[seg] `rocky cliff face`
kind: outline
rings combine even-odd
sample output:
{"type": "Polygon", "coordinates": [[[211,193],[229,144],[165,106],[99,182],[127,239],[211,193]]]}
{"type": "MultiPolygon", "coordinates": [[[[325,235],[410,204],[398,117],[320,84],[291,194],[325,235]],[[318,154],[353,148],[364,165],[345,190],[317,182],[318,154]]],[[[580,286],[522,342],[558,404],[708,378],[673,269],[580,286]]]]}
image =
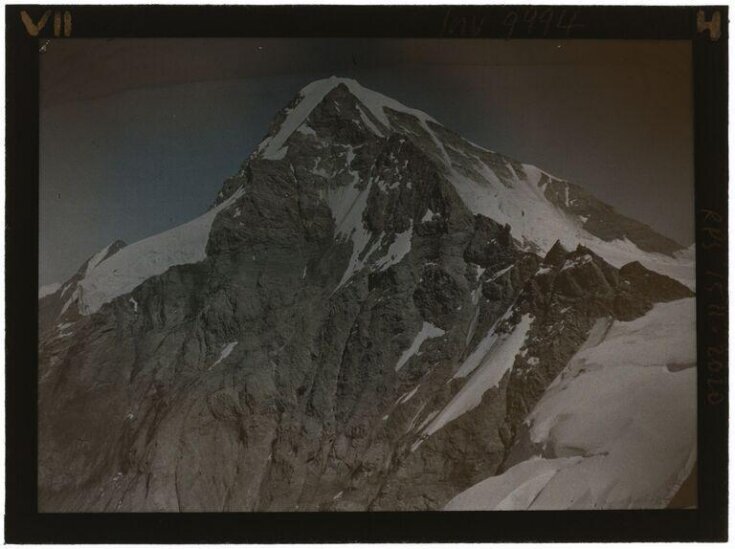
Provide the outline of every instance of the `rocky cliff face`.
{"type": "MultiPolygon", "coordinates": [[[[607,333],[655,314],[663,345],[689,337],[684,309],[668,313],[685,322],[676,324],[656,307],[692,303],[693,267],[677,244],[593,198],[580,187],[466,141],[427,116],[342,78],[312,82],[277,117],[262,144],[224,185],[210,211],[190,223],[133,245],[114,244],[64,286],[39,301],[39,500],[42,511],[184,511],[419,510],[448,508],[527,508],[546,490],[580,497],[548,496],[547,508],[663,506],[690,472],[695,449],[693,358],[678,368],[649,359],[650,371],[678,381],[654,410],[639,408],[650,416],[635,419],[635,401],[608,410],[625,425],[605,438],[616,448],[589,460],[605,418],[585,420],[585,410],[573,408],[579,398],[604,399],[629,389],[611,382],[575,392],[569,405],[538,411],[563,378],[586,379],[578,353],[608,344],[607,333]],[[623,486],[636,480],[615,465],[644,449],[655,457],[657,450],[643,432],[631,437],[631,420],[642,425],[673,408],[683,413],[679,429],[667,435],[674,449],[647,468],[648,491],[610,499],[604,487],[591,491],[583,474],[606,471],[605,486],[623,486]],[[562,448],[552,426],[541,437],[534,425],[562,425],[572,417],[582,425],[562,448]],[[476,493],[485,479],[502,479],[502,486],[476,493]],[[537,463],[552,464],[541,471],[523,472],[537,463]]],[[[662,383],[656,376],[638,383],[662,383]]]]}

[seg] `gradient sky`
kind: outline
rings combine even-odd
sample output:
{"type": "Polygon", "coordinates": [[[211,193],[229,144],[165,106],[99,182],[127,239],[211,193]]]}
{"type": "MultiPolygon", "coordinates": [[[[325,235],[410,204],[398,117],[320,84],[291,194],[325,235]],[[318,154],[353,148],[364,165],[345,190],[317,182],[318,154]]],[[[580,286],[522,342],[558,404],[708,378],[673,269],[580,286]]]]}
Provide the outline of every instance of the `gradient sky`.
{"type": "Polygon", "coordinates": [[[565,41],[310,39],[151,39],[79,40],[52,40],[41,59],[40,202],[40,284],[67,280],[90,255],[117,238],[131,243],[191,219],[204,211],[213,201],[224,179],[236,172],[267,131],[271,118],[308,82],[333,75],[353,77],[363,85],[426,112],[470,140],[579,184],[626,214],[687,246],[694,241],[693,143],[690,42],[665,41],[565,41]]]}

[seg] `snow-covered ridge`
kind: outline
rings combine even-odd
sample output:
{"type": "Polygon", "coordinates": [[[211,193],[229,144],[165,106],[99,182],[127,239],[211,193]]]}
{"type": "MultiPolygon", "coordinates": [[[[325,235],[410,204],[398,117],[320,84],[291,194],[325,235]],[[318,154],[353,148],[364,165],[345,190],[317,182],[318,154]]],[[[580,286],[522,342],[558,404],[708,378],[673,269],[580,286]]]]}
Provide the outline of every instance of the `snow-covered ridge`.
{"type": "Polygon", "coordinates": [[[493,171],[476,159],[482,177],[469,178],[450,166],[449,179],[467,207],[474,213],[486,216],[501,224],[509,224],[513,237],[520,241],[534,243],[544,255],[558,239],[566,249],[574,249],[580,244],[592,250],[618,269],[628,262],[638,261],[647,268],[680,281],[691,289],[695,288],[695,273],[693,255],[685,250],[672,257],[661,254],[643,251],[628,239],[605,241],[585,230],[582,222],[568,215],[547,199],[544,194],[544,188],[538,184],[547,173],[534,166],[524,164],[525,177],[516,177],[511,181],[512,186],[505,185],[493,171]]]}
{"type": "MultiPolygon", "coordinates": [[[[233,204],[243,191],[240,189],[224,202],[194,220],[164,232],[129,245],[110,257],[88,269],[85,276],[78,284],[79,312],[85,315],[92,314],[117,297],[128,293],[148,278],[161,274],[173,266],[200,262],[206,258],[205,251],[212,223],[219,212],[233,204]]],[[[96,257],[107,251],[103,250],[96,257]]]]}
{"type": "Polygon", "coordinates": [[[89,275],[107,256],[111,247],[114,246],[112,242],[105,247],[89,259],[85,272],[85,277],[89,275]]]}

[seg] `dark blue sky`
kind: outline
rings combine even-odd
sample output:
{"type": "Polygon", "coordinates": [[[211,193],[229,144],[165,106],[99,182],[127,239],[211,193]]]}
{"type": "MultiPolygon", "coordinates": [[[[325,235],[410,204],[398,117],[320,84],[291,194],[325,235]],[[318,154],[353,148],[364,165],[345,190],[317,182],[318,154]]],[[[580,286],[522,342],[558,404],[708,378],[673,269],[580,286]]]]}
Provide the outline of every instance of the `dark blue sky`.
{"type": "Polygon", "coordinates": [[[66,280],[86,258],[113,240],[135,241],[196,217],[212,203],[224,179],[236,172],[264,135],[274,114],[310,81],[332,75],[353,77],[364,85],[424,111],[471,140],[577,182],[622,211],[686,245],[693,241],[692,123],[689,43],[621,42],[350,40],[73,40],[53,41],[41,60],[40,283],[66,280]]]}

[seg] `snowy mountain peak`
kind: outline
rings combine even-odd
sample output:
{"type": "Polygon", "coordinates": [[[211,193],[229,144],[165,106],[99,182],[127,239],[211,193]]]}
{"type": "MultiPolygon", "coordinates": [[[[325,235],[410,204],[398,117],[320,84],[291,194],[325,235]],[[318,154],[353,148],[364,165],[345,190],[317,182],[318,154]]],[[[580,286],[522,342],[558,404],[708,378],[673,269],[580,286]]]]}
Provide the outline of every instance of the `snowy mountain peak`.
{"type": "Polygon", "coordinates": [[[354,79],[333,76],[329,78],[315,81],[303,88],[300,93],[308,103],[318,104],[327,94],[339,86],[343,86],[385,126],[390,125],[385,109],[401,112],[414,116],[424,121],[430,121],[439,124],[434,118],[422,111],[407,106],[394,99],[363,86],[354,79]]]}
{"type": "MultiPolygon", "coordinates": [[[[127,294],[144,281],[176,265],[196,263],[206,259],[211,227],[217,215],[232,206],[233,223],[242,223],[238,197],[254,193],[250,188],[253,179],[267,178],[280,188],[295,181],[300,189],[313,188],[319,196],[312,198],[331,209],[337,241],[351,241],[352,251],[340,288],[356,272],[373,264],[384,268],[403,257],[428,210],[422,202],[428,180],[456,196],[471,213],[509,227],[510,233],[526,251],[552,256],[555,243],[559,246],[558,256],[582,244],[618,268],[637,259],[649,269],[666,274],[694,288],[693,255],[679,253],[682,247],[641,223],[621,215],[580,188],[540,169],[476,145],[443,126],[427,114],[367,88],[352,79],[333,76],[307,84],[275,118],[270,132],[239,173],[224,184],[213,207],[199,218],[123,248],[124,243],[114,243],[90,258],[73,280],[62,286],[62,314],[76,301],[80,313],[88,316],[116,297],[127,294]],[[382,213],[390,204],[391,220],[387,225],[382,213]],[[404,204],[399,212],[394,205],[404,204]]],[[[436,200],[429,209],[439,212],[444,207],[436,200]]]]}
{"type": "Polygon", "coordinates": [[[438,124],[432,117],[421,111],[408,107],[397,101],[384,95],[364,87],[353,79],[332,76],[328,78],[315,81],[302,88],[294,100],[282,113],[283,119],[279,121],[276,131],[267,137],[258,147],[257,153],[266,159],[276,160],[282,158],[285,154],[285,143],[291,135],[301,127],[311,113],[331,92],[340,87],[348,91],[359,103],[359,107],[363,120],[378,133],[382,131],[367,119],[366,114],[362,109],[363,106],[384,128],[390,128],[391,124],[386,109],[410,115],[418,119],[425,124],[429,121],[438,124]]]}
{"type": "Polygon", "coordinates": [[[223,186],[214,206],[194,220],[117,250],[113,245],[92,256],[69,282],[39,302],[39,507],[43,511],[403,511],[448,508],[664,508],[692,469],[696,456],[696,363],[694,293],[673,278],[694,284],[691,252],[604,204],[579,187],[532,166],[475,145],[420,112],[336,76],[309,84],[276,116],[266,141],[223,186]]]}

